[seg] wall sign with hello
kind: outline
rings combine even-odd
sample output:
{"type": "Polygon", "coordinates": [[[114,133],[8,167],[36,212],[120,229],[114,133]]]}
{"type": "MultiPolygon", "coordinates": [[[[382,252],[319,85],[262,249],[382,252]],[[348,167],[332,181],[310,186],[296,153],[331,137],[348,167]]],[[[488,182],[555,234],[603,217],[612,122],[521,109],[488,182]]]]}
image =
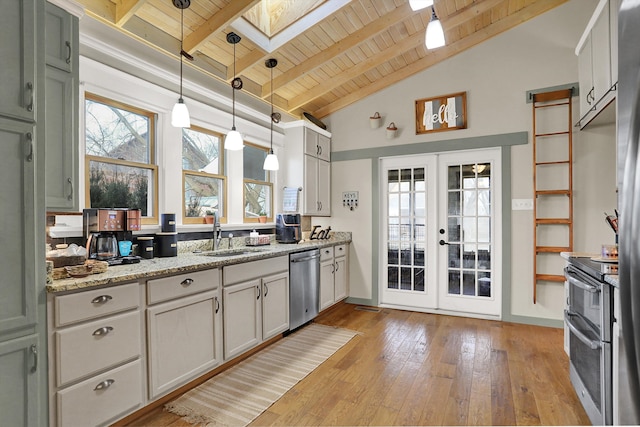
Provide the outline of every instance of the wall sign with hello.
{"type": "Polygon", "coordinates": [[[465,129],[467,124],[466,99],[466,92],[461,92],[452,94],[417,100],[415,101],[416,121],[416,134],[420,134],[460,129],[465,129]]]}

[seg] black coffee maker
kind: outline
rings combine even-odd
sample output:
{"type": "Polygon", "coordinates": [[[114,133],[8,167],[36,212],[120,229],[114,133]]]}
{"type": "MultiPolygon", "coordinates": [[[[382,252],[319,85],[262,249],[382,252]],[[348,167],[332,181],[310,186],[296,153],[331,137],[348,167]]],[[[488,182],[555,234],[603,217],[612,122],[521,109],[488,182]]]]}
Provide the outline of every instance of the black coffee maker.
{"type": "Polygon", "coordinates": [[[280,243],[296,243],[300,241],[302,237],[301,228],[301,219],[300,214],[276,214],[276,241],[280,243]]]}

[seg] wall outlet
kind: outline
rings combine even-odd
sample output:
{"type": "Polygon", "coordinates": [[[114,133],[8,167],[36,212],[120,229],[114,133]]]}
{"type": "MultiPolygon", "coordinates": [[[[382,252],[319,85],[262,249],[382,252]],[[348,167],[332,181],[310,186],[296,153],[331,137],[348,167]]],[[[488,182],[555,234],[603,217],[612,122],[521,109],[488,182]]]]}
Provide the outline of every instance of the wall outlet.
{"type": "Polygon", "coordinates": [[[533,199],[512,199],[512,210],[533,210],[533,199]]]}

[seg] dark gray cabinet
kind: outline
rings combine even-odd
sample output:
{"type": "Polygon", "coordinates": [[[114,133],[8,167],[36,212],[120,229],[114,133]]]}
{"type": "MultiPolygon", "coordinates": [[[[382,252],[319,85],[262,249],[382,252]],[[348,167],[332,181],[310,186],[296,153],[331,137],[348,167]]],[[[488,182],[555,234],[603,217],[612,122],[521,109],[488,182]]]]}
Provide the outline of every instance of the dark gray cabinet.
{"type": "Polygon", "coordinates": [[[46,3],[46,39],[45,46],[46,70],[45,97],[46,177],[46,205],[48,211],[79,211],[78,183],[79,175],[78,130],[79,75],[78,68],[78,19],[64,10],[52,4],[46,3]]]}

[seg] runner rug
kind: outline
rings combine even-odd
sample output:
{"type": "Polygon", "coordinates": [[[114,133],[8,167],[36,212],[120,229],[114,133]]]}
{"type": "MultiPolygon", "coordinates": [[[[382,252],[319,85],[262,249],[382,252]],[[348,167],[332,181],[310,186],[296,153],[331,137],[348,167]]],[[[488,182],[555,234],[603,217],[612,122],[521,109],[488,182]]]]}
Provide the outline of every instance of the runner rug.
{"type": "Polygon", "coordinates": [[[165,406],[167,410],[183,417],[185,421],[195,424],[210,425],[245,426],[267,409],[290,389],[338,350],[358,333],[354,331],[312,323],[259,352],[186,393],[165,406]]]}

